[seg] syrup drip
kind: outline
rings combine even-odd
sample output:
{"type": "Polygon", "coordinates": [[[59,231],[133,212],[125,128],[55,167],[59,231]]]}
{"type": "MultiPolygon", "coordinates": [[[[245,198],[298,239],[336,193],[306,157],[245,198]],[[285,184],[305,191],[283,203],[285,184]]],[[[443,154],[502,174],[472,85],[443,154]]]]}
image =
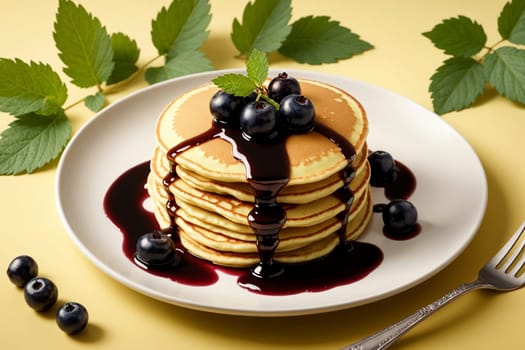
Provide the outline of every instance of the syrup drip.
{"type": "Polygon", "coordinates": [[[352,164],[356,154],[354,146],[346,139],[331,129],[316,123],[315,130],[327,138],[332,142],[338,146],[343,155],[348,161],[347,165],[339,174],[343,181],[343,186],[334,193],[340,201],[341,200],[345,205],[344,210],[338,214],[338,218],[342,224],[340,229],[338,231],[340,241],[340,245],[347,245],[346,233],[350,211],[351,206],[354,200],[354,196],[350,188],[350,184],[356,174],[352,164]]]}

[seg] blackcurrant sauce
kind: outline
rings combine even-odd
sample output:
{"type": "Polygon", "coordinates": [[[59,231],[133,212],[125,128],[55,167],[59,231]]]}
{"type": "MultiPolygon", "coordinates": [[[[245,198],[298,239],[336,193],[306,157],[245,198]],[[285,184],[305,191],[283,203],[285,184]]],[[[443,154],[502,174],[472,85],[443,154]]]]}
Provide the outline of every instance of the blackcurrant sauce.
{"type": "Polygon", "coordinates": [[[391,200],[394,199],[407,199],[414,193],[416,186],[416,180],[415,176],[411,170],[405,165],[396,159],[395,164],[395,175],[393,181],[384,185],[385,197],[391,200]]]}

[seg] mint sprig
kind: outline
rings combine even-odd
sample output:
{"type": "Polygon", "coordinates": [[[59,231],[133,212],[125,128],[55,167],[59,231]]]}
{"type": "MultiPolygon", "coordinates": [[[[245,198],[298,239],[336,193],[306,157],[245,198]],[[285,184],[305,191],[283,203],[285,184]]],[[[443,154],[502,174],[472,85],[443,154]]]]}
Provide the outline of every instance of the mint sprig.
{"type": "Polygon", "coordinates": [[[303,17],[290,24],[292,9],[290,0],[256,0],[247,4],[243,13],[242,24],[236,17],[233,22],[231,35],[232,41],[241,55],[247,55],[254,49],[269,53],[276,51],[300,63],[316,64],[333,63],[364,52],[373,48],[371,44],[361,39],[348,28],[341,26],[339,22],[333,20],[326,16],[309,16],[303,17]]]}
{"type": "Polygon", "coordinates": [[[268,76],[269,66],[266,54],[258,49],[254,49],[251,53],[247,61],[246,68],[247,75],[236,73],[226,73],[211,80],[219,88],[229,94],[241,97],[246,97],[255,92],[257,95],[256,99],[263,99],[274,106],[278,110],[280,106],[278,103],[269,97],[264,84],[268,76]]]}
{"type": "Polygon", "coordinates": [[[466,16],[460,16],[444,20],[430,31],[422,34],[429,38],[435,46],[451,57],[445,60],[432,76],[429,88],[431,95],[434,111],[440,115],[454,111],[459,111],[472,106],[485,90],[487,85],[491,86],[501,95],[520,104],[525,104],[525,50],[519,46],[525,44],[525,0],[513,0],[505,4],[498,18],[498,31],[502,39],[490,46],[486,44],[487,36],[482,25],[466,16]]]}

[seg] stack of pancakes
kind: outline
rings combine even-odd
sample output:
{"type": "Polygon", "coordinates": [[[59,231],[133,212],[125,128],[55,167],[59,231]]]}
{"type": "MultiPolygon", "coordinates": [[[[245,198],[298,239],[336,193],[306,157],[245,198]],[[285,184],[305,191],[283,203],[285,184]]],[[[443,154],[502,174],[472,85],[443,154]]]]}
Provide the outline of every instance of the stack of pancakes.
{"type": "MultiPolygon", "coordinates": [[[[246,177],[246,170],[243,164],[232,156],[232,145],[218,137],[181,152],[175,159],[176,180],[170,184],[168,190],[174,197],[178,207],[174,217],[180,242],[191,254],[219,265],[238,267],[249,267],[258,264],[259,258],[255,233],[249,225],[247,217],[254,206],[254,195],[246,177]]],[[[285,142],[290,164],[290,176],[288,184],[278,193],[277,201],[285,211],[287,219],[279,235],[279,242],[273,260],[284,263],[299,263],[317,259],[330,253],[340,242],[339,230],[344,226],[338,216],[345,210],[345,205],[334,193],[344,185],[340,172],[347,167],[348,161],[335,143],[319,133],[313,131],[308,133],[289,136],[285,142]]],[[[356,153],[352,166],[355,170],[355,177],[349,185],[354,195],[346,228],[346,236],[349,241],[355,239],[365,230],[372,213],[372,203],[369,185],[370,170],[367,158],[368,152],[366,142],[368,123],[365,112],[358,101],[344,91],[320,82],[300,80],[303,95],[311,99],[316,111],[316,122],[324,125],[344,137],[354,146],[356,153]]],[[[170,227],[171,221],[166,204],[169,197],[162,180],[172,170],[167,155],[171,148],[210,129],[212,118],[209,109],[209,101],[218,88],[211,83],[190,91],[172,101],[161,114],[156,125],[156,145],[152,159],[147,185],[153,204],[155,216],[161,228],[170,227]]],[[[268,166],[272,166],[272,156],[268,155],[268,166]]]]}

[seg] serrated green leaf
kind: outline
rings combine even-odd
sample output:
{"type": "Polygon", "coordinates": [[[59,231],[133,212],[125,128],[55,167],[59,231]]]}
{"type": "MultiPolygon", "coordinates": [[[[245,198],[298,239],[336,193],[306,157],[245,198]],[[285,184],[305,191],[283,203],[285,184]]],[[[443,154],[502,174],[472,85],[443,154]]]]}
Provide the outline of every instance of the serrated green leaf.
{"type": "Polygon", "coordinates": [[[30,173],[40,168],[58,156],[64,148],[71,135],[71,125],[69,120],[61,110],[58,114],[44,116],[32,114],[18,116],[16,120],[9,124],[9,127],[2,132],[0,136],[0,174],[5,175],[12,175],[25,172],[30,173]]]}
{"type": "Polygon", "coordinates": [[[453,111],[459,111],[473,104],[476,99],[481,95],[485,87],[485,78],[483,66],[478,62],[472,58],[460,57],[452,57],[444,62],[444,64],[438,68],[436,72],[431,78],[432,81],[429,88],[432,99],[434,111],[438,114],[444,114],[453,111]]]}
{"type": "Polygon", "coordinates": [[[99,111],[104,107],[106,100],[104,94],[101,92],[97,92],[96,94],[88,96],[85,98],[84,103],[87,108],[94,112],[98,112],[99,111]]]}
{"type": "Polygon", "coordinates": [[[18,59],[12,60],[0,58],[0,110],[16,116],[33,112],[44,115],[56,113],[60,109],[67,99],[67,88],[58,75],[49,65],[41,63],[32,62],[28,64],[18,59]]]}
{"type": "Polygon", "coordinates": [[[212,80],[212,82],[227,93],[237,96],[245,97],[251,95],[258,86],[253,80],[246,76],[241,74],[232,73],[228,73],[220,76],[212,80]]]}
{"type": "Polygon", "coordinates": [[[168,61],[164,66],[148,68],[145,73],[145,78],[148,83],[153,84],[176,77],[215,69],[214,68],[209,60],[201,51],[192,51],[188,52],[183,52],[168,61]]]}
{"type": "Polygon", "coordinates": [[[152,42],[161,55],[168,54],[168,59],[172,58],[183,52],[194,51],[200,48],[208,36],[207,28],[211,20],[210,5],[207,0],[174,0],[167,9],[164,6],[152,22],[151,31],[152,42]]]}
{"type": "Polygon", "coordinates": [[[87,12],[85,8],[80,5],[76,6],[72,1],[66,0],[60,0],[55,22],[53,35],[56,46],[60,52],[59,56],[66,66],[63,71],[72,79],[72,83],[80,87],[89,87],[98,85],[106,81],[110,76],[114,66],[113,61],[113,52],[111,44],[111,39],[107,32],[98,19],[87,12]]]}
{"type": "Polygon", "coordinates": [[[514,101],[521,103],[525,103],[525,50],[514,48],[516,47],[502,47],[487,55],[483,64],[488,82],[502,95],[514,101]]]}
{"type": "Polygon", "coordinates": [[[136,63],[140,54],[140,50],[137,45],[136,41],[130,38],[126,35],[122,33],[114,33],[111,37],[112,48],[114,53],[113,60],[114,64],[114,68],[110,76],[107,80],[107,84],[113,84],[124,80],[129,77],[138,70],[136,63]]]}
{"type": "Polygon", "coordinates": [[[514,0],[507,3],[504,7],[498,18],[498,30],[502,38],[510,41],[516,44],[525,44],[525,0],[514,0]]]}
{"type": "Polygon", "coordinates": [[[290,34],[286,39],[279,50],[280,53],[301,63],[316,64],[333,63],[339,60],[348,58],[374,48],[371,44],[363,40],[349,29],[345,27],[341,26],[339,22],[331,20],[326,16],[308,16],[300,19],[292,24],[292,30],[290,34]]]}
{"type": "Polygon", "coordinates": [[[469,57],[481,51],[484,47],[487,41],[487,37],[482,26],[476,22],[465,16],[459,16],[456,18],[450,18],[435,26],[431,31],[423,33],[425,37],[429,38],[436,47],[443,50],[446,54],[454,56],[469,57]]]}
{"type": "Polygon", "coordinates": [[[255,48],[264,52],[277,51],[292,29],[288,24],[291,17],[291,0],[256,0],[253,2],[248,2],[245,7],[243,13],[242,24],[235,18],[232,25],[231,39],[235,46],[241,54],[248,54],[255,48]]]}
{"type": "Polygon", "coordinates": [[[269,65],[266,54],[258,49],[254,49],[251,53],[247,62],[247,71],[248,77],[254,81],[256,85],[262,85],[268,77],[268,73],[269,65]]]}

